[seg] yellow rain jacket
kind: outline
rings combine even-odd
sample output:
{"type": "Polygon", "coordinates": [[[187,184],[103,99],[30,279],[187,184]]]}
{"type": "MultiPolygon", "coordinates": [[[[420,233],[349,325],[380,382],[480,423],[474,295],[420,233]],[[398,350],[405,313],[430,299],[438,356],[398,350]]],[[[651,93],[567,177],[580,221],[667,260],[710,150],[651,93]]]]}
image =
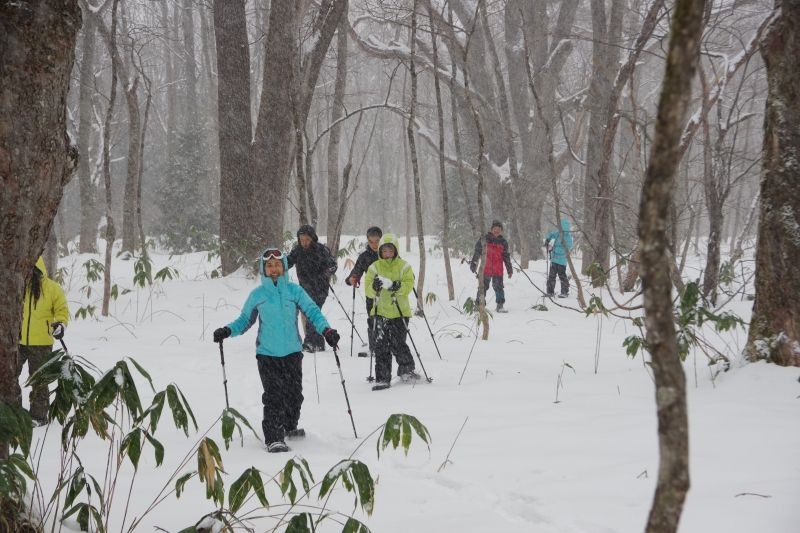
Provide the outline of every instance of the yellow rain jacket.
{"type": "Polygon", "coordinates": [[[32,346],[51,346],[55,343],[51,333],[51,326],[55,321],[66,325],[69,319],[69,312],[66,299],[63,291],[59,285],[48,277],[46,267],[41,257],[37,261],[36,266],[42,273],[40,298],[35,303],[31,293],[30,284],[26,288],[23,311],[23,319],[21,329],[20,344],[32,346]]]}
{"type": "Polygon", "coordinates": [[[409,295],[414,289],[414,276],[412,268],[409,264],[399,257],[399,243],[393,234],[387,233],[381,238],[380,246],[390,244],[394,246],[396,256],[390,260],[381,258],[371,264],[367,270],[364,284],[366,297],[376,300],[372,308],[372,315],[377,315],[388,318],[412,317],[412,312],[409,300],[409,295]],[[377,294],[373,287],[373,282],[376,276],[381,277],[383,284],[382,290],[377,294]],[[389,286],[396,281],[400,281],[400,289],[393,293],[388,290],[389,286]],[[398,312],[397,305],[392,301],[392,296],[395,297],[401,312],[398,312]]]}

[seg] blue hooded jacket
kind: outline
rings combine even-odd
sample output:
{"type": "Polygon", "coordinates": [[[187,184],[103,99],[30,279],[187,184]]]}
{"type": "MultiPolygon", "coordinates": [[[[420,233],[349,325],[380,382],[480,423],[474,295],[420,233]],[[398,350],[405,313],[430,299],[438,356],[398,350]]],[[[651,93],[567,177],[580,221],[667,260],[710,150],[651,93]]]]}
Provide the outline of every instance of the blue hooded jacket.
{"type": "MultiPolygon", "coordinates": [[[[546,235],[546,239],[554,240],[554,245],[551,257],[551,262],[561,265],[567,266],[566,253],[562,245],[560,236],[558,231],[551,231],[546,235]]],[[[564,236],[564,240],[569,250],[571,250],[573,246],[573,239],[571,235],[570,226],[568,219],[564,218],[561,221],[561,226],[564,236]]]]}
{"type": "Polygon", "coordinates": [[[285,253],[283,259],[284,273],[278,279],[277,286],[264,272],[264,259],[260,257],[259,266],[261,284],[251,292],[243,306],[240,316],[228,325],[233,337],[245,333],[258,319],[258,334],[256,342],[256,352],[258,356],[284,357],[302,350],[302,343],[297,324],[299,308],[319,332],[325,331],[330,326],[318,306],[311,299],[303,288],[289,281],[287,258],[285,253]]]}

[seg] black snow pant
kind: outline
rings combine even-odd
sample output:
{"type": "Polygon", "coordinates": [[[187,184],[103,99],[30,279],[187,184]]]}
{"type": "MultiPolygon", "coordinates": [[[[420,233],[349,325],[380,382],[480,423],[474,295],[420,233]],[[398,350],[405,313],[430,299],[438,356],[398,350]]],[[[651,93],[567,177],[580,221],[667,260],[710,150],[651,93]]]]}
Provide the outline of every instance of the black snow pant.
{"type": "Polygon", "coordinates": [[[554,293],[556,281],[556,275],[558,275],[561,286],[561,294],[566,295],[569,293],[569,284],[566,272],[566,265],[562,265],[551,261],[547,284],[547,293],[552,294],[554,293]]]}
{"type": "Polygon", "coordinates": [[[257,355],[258,369],[263,388],[262,400],[263,410],[262,430],[266,444],[284,440],[285,432],[296,429],[299,419],[303,400],[302,387],[302,352],[296,352],[283,357],[277,357],[262,355],[257,355]]]}
{"type": "MultiPolygon", "coordinates": [[[[499,304],[504,304],[505,302],[503,276],[486,276],[484,279],[484,298],[488,291],[490,284],[495,293],[496,303],[499,304]]],[[[476,304],[480,300],[481,296],[479,287],[476,299],[476,304]]]]}
{"type": "MultiPolygon", "coordinates": [[[[23,367],[27,360],[28,365],[29,375],[31,375],[39,369],[52,355],[52,346],[40,346],[18,345],[18,362],[16,370],[17,380],[21,374],[23,367]]],[[[49,391],[47,386],[38,386],[31,389],[29,397],[30,402],[29,409],[31,417],[36,421],[42,423],[46,422],[49,403],[49,391]]],[[[18,405],[22,406],[21,397],[21,390],[19,387],[18,405]]]]}
{"type": "Polygon", "coordinates": [[[398,366],[397,375],[401,375],[413,371],[416,367],[406,340],[409,318],[388,318],[377,315],[376,319],[375,349],[375,376],[377,382],[389,382],[391,378],[392,356],[396,358],[398,366]]]}
{"type": "Polygon", "coordinates": [[[371,314],[373,305],[375,300],[371,298],[366,298],[366,308],[368,319],[367,318],[368,326],[368,339],[369,349],[374,355],[375,344],[374,340],[375,334],[375,317],[371,314]]]}
{"type": "MultiPolygon", "coordinates": [[[[305,324],[305,335],[303,344],[311,347],[316,351],[325,351],[325,341],[320,332],[317,332],[311,321],[306,319],[305,324]]],[[[321,310],[328,296],[327,292],[322,293],[321,291],[311,291],[307,290],[307,292],[311,298],[321,310]]]]}

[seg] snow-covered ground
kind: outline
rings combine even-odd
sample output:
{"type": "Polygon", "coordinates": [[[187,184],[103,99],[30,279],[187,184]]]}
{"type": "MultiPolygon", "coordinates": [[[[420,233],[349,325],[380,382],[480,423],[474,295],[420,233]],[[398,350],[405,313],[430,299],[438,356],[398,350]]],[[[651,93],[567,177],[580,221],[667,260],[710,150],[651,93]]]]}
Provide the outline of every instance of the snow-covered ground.
{"type": "MultiPolygon", "coordinates": [[[[371,517],[356,513],[375,532],[643,532],[658,471],[657,427],[652,376],[640,355],[631,360],[620,343],[636,331],[628,322],[611,317],[591,317],[547,303],[548,312],[530,309],[544,300],[520,272],[506,282],[508,314],[493,314],[489,341],[477,341],[461,385],[460,378],[474,341],[474,320],[461,313],[461,303],[475,292],[475,280],[466,266],[453,262],[457,301],[448,303],[442,256],[436,252],[428,258],[425,292],[439,297],[426,310],[444,360],[439,359],[422,318],[413,318],[411,331],[432,384],[400,385],[379,393],[369,390],[369,359],[350,357],[350,324],[332,296],[322,310],[342,336],[340,357],[359,437],[364,438],[394,412],[416,415],[429,429],[433,439],[430,451],[416,438],[407,458],[398,450],[376,456],[374,434],[357,453],[377,480],[375,510],[371,517]]],[[[686,361],[690,419],[691,486],[679,531],[686,533],[800,532],[800,387],[797,370],[744,362],[737,356],[728,372],[709,366],[700,352],[686,361]]],[[[165,413],[157,434],[167,448],[163,466],[155,468],[152,450],[146,447],[135,483],[128,519],[141,514],[193,444],[225,407],[220,359],[210,332],[234,319],[256,280],[242,272],[224,279],[209,277],[217,263],[198,253],[181,256],[154,255],[154,272],[167,264],[180,272],[179,279],[156,283],[154,291],[133,286],[134,260],[114,259],[113,276],[120,289],[132,289],[111,304],[112,317],[72,320],[65,339],[70,350],[106,370],[122,357],[131,356],[152,373],[157,390],[177,382],[193,407],[201,431],[187,439],[172,427],[171,417],[165,413]]],[[[274,475],[294,453],[307,459],[316,479],[357,447],[333,355],[330,351],[304,357],[304,403],[301,420],[308,438],[291,442],[291,454],[267,454],[260,439],[261,389],[254,358],[255,331],[224,342],[231,405],[244,414],[258,431],[222,454],[229,484],[249,465],[274,475]]],[[[144,519],[141,529],[178,531],[213,509],[198,480],[192,480],[179,500],[171,496],[144,519]]],[[[62,257],[72,314],[91,301],[98,308],[102,282],[96,282],[89,298],[80,289],[86,284],[82,264],[95,255],[62,257]]],[[[45,485],[52,488],[58,471],[58,426],[50,428],[39,471],[45,485]]],[[[88,471],[102,480],[107,450],[95,437],[89,437],[79,452],[88,471]]],[[[746,333],[712,335],[718,347],[738,354],[746,333]]],[[[342,282],[346,260],[341,258],[337,293],[349,313],[353,294],[342,282]]],[[[352,496],[339,489],[327,507],[351,513],[352,496]]],[[[356,324],[366,340],[363,289],[356,300],[356,324]]],[[[109,531],[119,530],[126,498],[119,495],[109,531]]],[[[728,308],[748,320],[751,303],[736,297],[728,308]]],[[[543,288],[545,263],[534,262],[527,273],[543,288]]],[[[116,490],[124,495],[132,472],[127,465],[116,490]]],[[[418,254],[400,253],[417,268],[418,254]]],[[[35,430],[34,444],[45,438],[45,428],[35,430]]],[[[275,488],[269,489],[270,500],[281,503],[275,488]]],[[[270,522],[258,522],[254,531],[265,531],[270,522]]],[[[149,390],[141,382],[139,388],[149,404],[149,390]]],[[[222,443],[218,426],[209,434],[222,443]]],[[[576,306],[574,296],[558,303],[576,306]]],[[[354,352],[363,349],[356,336],[354,352]]]]}

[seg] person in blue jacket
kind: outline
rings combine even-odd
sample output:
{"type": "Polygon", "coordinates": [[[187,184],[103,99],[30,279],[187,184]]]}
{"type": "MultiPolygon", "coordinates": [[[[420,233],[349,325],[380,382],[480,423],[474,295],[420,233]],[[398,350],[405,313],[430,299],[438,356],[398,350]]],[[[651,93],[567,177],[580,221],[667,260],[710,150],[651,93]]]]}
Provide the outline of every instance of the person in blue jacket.
{"type": "Polygon", "coordinates": [[[238,318],[226,326],[215,330],[213,336],[214,342],[222,342],[226,338],[243,334],[258,321],[258,335],[256,341],[256,358],[263,389],[262,399],[263,407],[262,431],[269,452],[284,452],[290,450],[285,443],[285,437],[303,437],[305,432],[297,427],[303,400],[302,389],[302,343],[297,327],[298,311],[302,311],[331,347],[336,348],[340,337],[335,329],[331,328],[319,308],[302,287],[289,281],[287,258],[279,248],[267,248],[260,259],[261,284],[250,293],[238,318]]]}
{"type": "Polygon", "coordinates": [[[551,263],[547,283],[547,296],[552,297],[554,293],[557,274],[560,280],[561,290],[559,297],[564,298],[568,297],[569,289],[569,284],[566,272],[567,263],[566,252],[559,233],[563,233],[563,239],[569,251],[573,245],[573,240],[570,229],[570,224],[567,218],[561,219],[561,232],[557,230],[549,232],[546,236],[545,243],[551,263]]]}

